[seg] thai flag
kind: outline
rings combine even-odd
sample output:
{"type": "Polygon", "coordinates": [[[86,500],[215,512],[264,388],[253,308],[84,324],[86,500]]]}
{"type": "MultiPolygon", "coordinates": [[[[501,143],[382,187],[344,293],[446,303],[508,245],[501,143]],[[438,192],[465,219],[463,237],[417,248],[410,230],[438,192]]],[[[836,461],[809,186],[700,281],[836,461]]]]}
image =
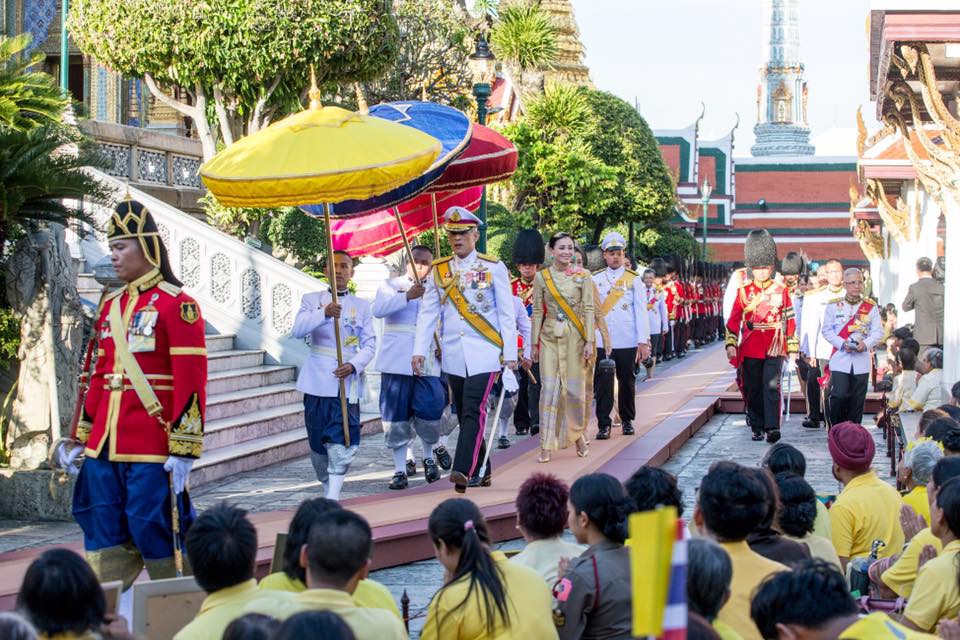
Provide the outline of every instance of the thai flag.
{"type": "Polygon", "coordinates": [[[687,563],[687,528],[683,520],[678,518],[676,522],[676,535],[672,550],[671,570],[666,605],[664,612],[664,618],[662,640],[686,640],[687,634],[687,600],[686,585],[687,563]]]}

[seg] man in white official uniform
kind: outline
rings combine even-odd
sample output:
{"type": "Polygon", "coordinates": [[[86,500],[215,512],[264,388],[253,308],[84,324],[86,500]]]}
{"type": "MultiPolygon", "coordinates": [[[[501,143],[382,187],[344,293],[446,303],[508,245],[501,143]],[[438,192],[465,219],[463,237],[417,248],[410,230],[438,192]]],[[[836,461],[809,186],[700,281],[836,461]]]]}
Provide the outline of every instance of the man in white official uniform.
{"type": "Polygon", "coordinates": [[[620,233],[610,232],[602,239],[601,246],[607,267],[595,273],[592,278],[600,295],[595,305],[607,325],[611,345],[604,345],[600,332],[595,333],[598,353],[595,380],[596,411],[599,429],[597,439],[609,439],[612,424],[611,413],[613,406],[613,376],[604,375],[599,364],[601,359],[606,358],[606,348],[612,348],[612,358],[616,364],[615,374],[619,387],[618,409],[624,435],[631,435],[635,433],[632,422],[635,418],[635,365],[650,356],[650,334],[644,283],[636,272],[625,268],[624,253],[626,242],[620,233]]]}
{"type": "MultiPolygon", "coordinates": [[[[517,363],[517,334],[512,292],[507,267],[495,257],[475,252],[480,220],[464,207],[452,207],[444,213],[444,225],[454,256],[436,260],[419,310],[412,362],[414,375],[425,375],[426,356],[433,351],[434,334],[441,319],[442,371],[448,375],[460,429],[450,478],[457,492],[464,493],[471,477],[481,468],[486,454],[484,435],[487,400],[504,365],[504,379],[508,392],[517,385],[513,372],[517,363]]],[[[490,484],[490,467],[488,463],[485,476],[478,483],[485,486],[490,484]]]]}
{"type": "Polygon", "coordinates": [[[442,414],[446,404],[446,388],[440,377],[440,365],[434,349],[428,354],[422,376],[414,376],[410,367],[416,329],[416,322],[422,297],[425,291],[422,281],[429,277],[433,255],[429,247],[417,246],[412,249],[414,264],[407,266],[405,275],[386,280],[378,290],[372,305],[373,316],[384,320],[382,337],[374,368],[381,372],[380,407],[386,447],[391,450],[396,472],[388,487],[393,490],[402,490],[408,487],[408,468],[407,451],[416,437],[420,437],[424,458],[423,463],[426,482],[431,483],[440,479],[440,470],[434,457],[446,454],[437,446],[440,435],[442,414]]]}
{"type": "Polygon", "coordinates": [[[363,373],[376,352],[376,341],[369,304],[348,291],[348,285],[353,273],[353,260],[347,252],[335,251],[333,257],[339,302],[334,304],[330,290],[305,294],[291,330],[295,338],[310,338],[310,355],[301,368],[296,388],[304,394],[305,420],[311,451],[311,459],[319,481],[326,483],[326,497],[338,501],[345,477],[358,451],[360,439],[360,402],[364,387],[363,373]],[[350,446],[346,446],[343,429],[339,382],[344,379],[347,396],[350,446]],[[338,366],[334,326],[334,318],[339,318],[341,343],[344,365],[338,366]]]}
{"type": "Polygon", "coordinates": [[[871,352],[883,339],[883,329],[876,303],[862,296],[864,280],[860,269],[850,268],[843,273],[844,296],[827,302],[825,309],[821,335],[833,350],[829,361],[830,383],[830,423],[835,425],[845,421],[851,421],[861,425],[872,360],[871,352]]]}
{"type": "Polygon", "coordinates": [[[655,285],[656,268],[649,268],[643,271],[642,281],[644,285],[648,324],[650,332],[651,350],[650,359],[644,363],[647,373],[647,381],[653,378],[657,355],[662,347],[662,341],[669,330],[669,321],[663,294],[655,285]]]}
{"type": "MultiPolygon", "coordinates": [[[[525,306],[519,297],[514,296],[513,300],[516,319],[516,328],[522,345],[521,366],[528,371],[532,363],[531,354],[531,337],[532,325],[525,306]]],[[[507,434],[511,415],[513,415],[519,398],[518,394],[524,391],[522,385],[518,393],[506,393],[499,417],[497,436],[499,449],[508,449],[511,443],[507,434]]],[[[497,396],[500,390],[500,382],[495,386],[491,400],[493,410],[496,411],[497,396]]],[[[517,375],[523,378],[528,374],[524,371],[519,371],[517,375]]]]}
{"type": "Polygon", "coordinates": [[[821,332],[825,307],[829,301],[843,296],[843,268],[839,260],[832,259],[824,263],[827,287],[812,290],[805,294],[800,329],[800,349],[802,356],[806,358],[810,368],[807,373],[807,397],[810,414],[801,426],[815,429],[820,427],[820,420],[830,420],[829,394],[825,395],[818,380],[823,376],[823,369],[831,355],[833,348],[822,336],[821,332]]]}

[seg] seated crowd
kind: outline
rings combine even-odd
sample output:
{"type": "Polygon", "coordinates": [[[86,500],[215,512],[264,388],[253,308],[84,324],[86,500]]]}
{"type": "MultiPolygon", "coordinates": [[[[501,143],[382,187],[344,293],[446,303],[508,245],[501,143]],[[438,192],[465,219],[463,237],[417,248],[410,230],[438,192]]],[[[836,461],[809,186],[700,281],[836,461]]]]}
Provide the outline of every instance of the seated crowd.
{"type": "MultiPolygon", "coordinates": [[[[873,472],[874,436],[863,426],[848,422],[834,425],[827,434],[834,475],[844,487],[828,510],[805,478],[806,460],[797,448],[782,442],[768,449],[757,467],[726,461],[715,462],[700,482],[688,527],[687,574],[688,637],[732,639],[868,639],[940,637],[960,639],[960,426],[946,406],[925,412],[920,437],[906,452],[898,473],[903,495],[873,472]]],[[[672,505],[682,517],[685,504],[676,477],[662,469],[644,465],[624,483],[603,472],[582,476],[569,487],[552,475],[537,473],[521,485],[516,500],[518,529],[526,546],[511,557],[496,548],[483,514],[472,501],[456,497],[441,502],[430,515],[426,529],[443,573],[443,586],[429,599],[420,638],[432,639],[632,638],[632,597],[627,523],[630,513],[672,505]]],[[[402,639],[409,634],[390,590],[368,577],[374,545],[370,525],[363,517],[331,500],[316,497],[301,504],[290,524],[280,571],[256,581],[257,532],[244,510],[223,503],[201,513],[186,535],[187,558],[197,583],[207,594],[194,620],[177,632],[176,640],[402,639]]],[[[130,638],[124,621],[108,613],[104,592],[87,563],[73,551],[53,548],[35,559],[24,576],[15,614],[0,614],[0,638],[130,638]]]]}

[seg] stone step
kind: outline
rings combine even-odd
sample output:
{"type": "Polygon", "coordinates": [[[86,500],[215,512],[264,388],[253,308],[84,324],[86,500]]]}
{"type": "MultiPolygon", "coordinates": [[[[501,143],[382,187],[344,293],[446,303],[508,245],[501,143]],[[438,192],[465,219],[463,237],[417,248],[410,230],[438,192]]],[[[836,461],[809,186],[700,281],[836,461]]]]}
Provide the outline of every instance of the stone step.
{"type": "Polygon", "coordinates": [[[227,446],[295,429],[304,430],[304,408],[300,401],[240,414],[207,422],[204,431],[204,451],[212,451],[227,446]]]}
{"type": "Polygon", "coordinates": [[[267,385],[256,388],[241,389],[236,391],[208,395],[207,399],[206,416],[207,421],[212,421],[279,406],[296,403],[302,408],[302,394],[296,390],[295,382],[290,381],[277,384],[267,385]]]}
{"type": "Polygon", "coordinates": [[[294,429],[222,447],[208,451],[204,451],[191,472],[190,481],[191,486],[197,486],[239,473],[256,469],[309,454],[309,445],[305,429],[294,429]]]}
{"type": "MultiPolygon", "coordinates": [[[[301,410],[301,427],[291,429],[245,441],[224,445],[214,449],[208,448],[207,441],[209,436],[205,436],[205,450],[191,472],[190,479],[191,486],[197,486],[247,471],[309,455],[309,444],[306,431],[302,426],[302,405],[298,405],[301,410]]],[[[382,446],[382,438],[376,437],[383,432],[379,417],[371,414],[361,414],[361,438],[374,438],[368,445],[382,446]]]]}
{"type": "Polygon", "coordinates": [[[296,367],[284,365],[262,365],[258,366],[208,373],[207,392],[208,396],[223,393],[272,385],[294,380],[296,376],[296,367]]]}
{"type": "Polygon", "coordinates": [[[208,364],[208,373],[221,372],[230,370],[243,369],[260,366],[264,364],[265,350],[242,350],[232,349],[232,350],[208,352],[207,362],[208,364]]]}
{"type": "Polygon", "coordinates": [[[208,355],[216,352],[229,351],[234,349],[234,334],[221,334],[219,335],[209,334],[205,336],[208,355]]]}

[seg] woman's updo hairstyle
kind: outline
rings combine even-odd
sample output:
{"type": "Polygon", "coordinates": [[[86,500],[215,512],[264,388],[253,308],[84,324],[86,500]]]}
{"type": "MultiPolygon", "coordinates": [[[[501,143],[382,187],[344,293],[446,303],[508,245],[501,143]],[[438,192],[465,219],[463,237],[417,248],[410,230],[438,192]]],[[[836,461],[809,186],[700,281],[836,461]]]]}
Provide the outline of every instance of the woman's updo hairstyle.
{"type": "Polygon", "coordinates": [[[575,514],[585,513],[589,519],[605,537],[614,542],[621,544],[627,539],[627,519],[630,513],[637,510],[633,500],[628,497],[622,484],[609,474],[596,473],[583,476],[576,480],[570,491],[570,501],[573,505],[575,514]]]}

